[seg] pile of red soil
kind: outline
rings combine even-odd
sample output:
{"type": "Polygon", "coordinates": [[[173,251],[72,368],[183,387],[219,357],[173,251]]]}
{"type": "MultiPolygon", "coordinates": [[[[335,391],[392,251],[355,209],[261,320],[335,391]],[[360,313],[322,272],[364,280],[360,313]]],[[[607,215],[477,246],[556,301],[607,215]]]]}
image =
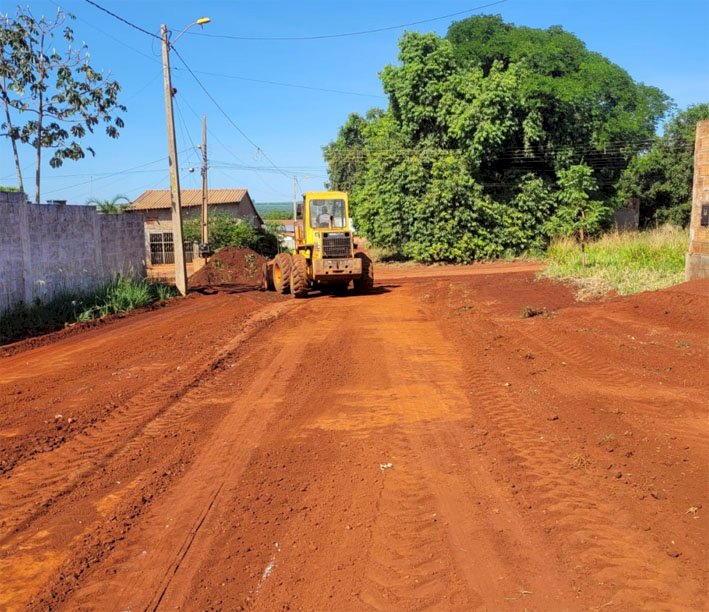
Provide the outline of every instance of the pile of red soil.
{"type": "Polygon", "coordinates": [[[241,249],[233,247],[225,247],[212,256],[207,264],[190,277],[189,281],[190,287],[202,287],[224,285],[239,285],[260,286],[262,278],[262,266],[266,259],[251,249],[241,249]]]}

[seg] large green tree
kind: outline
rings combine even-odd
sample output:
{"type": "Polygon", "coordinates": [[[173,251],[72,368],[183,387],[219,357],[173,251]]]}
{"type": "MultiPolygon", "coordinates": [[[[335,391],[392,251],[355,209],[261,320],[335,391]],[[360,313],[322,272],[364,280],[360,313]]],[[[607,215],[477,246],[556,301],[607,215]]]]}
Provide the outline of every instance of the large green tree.
{"type": "Polygon", "coordinates": [[[375,244],[402,255],[425,261],[461,261],[544,247],[548,237],[548,221],[557,209],[560,171],[583,163],[591,173],[601,199],[610,200],[618,177],[636,151],[646,146],[670,103],[661,91],[635,82],[624,70],[585,48],[580,40],[558,28],[537,30],[505,24],[499,17],[475,17],[453,25],[445,40],[434,34],[405,33],[400,40],[399,63],[385,67],[380,75],[389,103],[386,110],[350,116],[335,140],[324,148],[332,188],[350,190],[356,226],[375,244]]]}
{"type": "Polygon", "coordinates": [[[617,201],[620,205],[635,199],[639,205],[641,225],[645,227],[669,222],[678,225],[688,225],[691,214],[695,135],[696,125],[699,120],[709,119],[709,103],[693,105],[673,116],[666,125],[662,136],[655,139],[651,148],[633,160],[620,178],[617,201]]]}
{"type": "Polygon", "coordinates": [[[669,108],[669,99],[660,89],[635,82],[625,70],[599,54],[588,50],[581,40],[556,25],[545,30],[511,25],[496,15],[472,17],[452,24],[447,35],[460,65],[478,67],[487,75],[497,66],[525,66],[522,76],[523,106],[526,112],[533,112],[539,133],[530,152],[539,164],[553,166],[553,172],[583,158],[594,168],[600,180],[612,181],[633,153],[654,136],[657,124],[669,108]]]}
{"type": "Polygon", "coordinates": [[[94,154],[93,148],[80,144],[82,139],[102,124],[108,137],[117,138],[124,121],[115,113],[127,110],[118,100],[120,86],[117,81],[107,79],[105,75],[90,66],[87,44],[76,44],[72,28],[66,24],[74,17],[58,9],[54,17],[35,18],[29,8],[18,7],[16,17],[1,16],[0,47],[2,53],[0,65],[0,96],[4,109],[4,118],[0,124],[0,134],[8,138],[12,147],[19,187],[24,190],[24,185],[21,168],[19,143],[29,144],[35,151],[35,201],[39,203],[41,195],[42,152],[46,149],[51,150],[50,167],[60,167],[66,159],[75,160],[82,159],[87,151],[94,154]]]}

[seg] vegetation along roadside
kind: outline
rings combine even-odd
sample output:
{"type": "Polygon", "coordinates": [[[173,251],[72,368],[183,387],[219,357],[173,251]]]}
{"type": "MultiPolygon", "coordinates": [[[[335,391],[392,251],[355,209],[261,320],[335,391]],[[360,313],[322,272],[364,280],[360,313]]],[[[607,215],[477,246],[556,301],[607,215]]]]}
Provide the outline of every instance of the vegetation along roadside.
{"type": "Polygon", "coordinates": [[[672,100],[659,89],[634,80],[625,69],[586,47],[581,39],[557,26],[543,30],[506,23],[499,15],[477,15],[451,24],[446,36],[408,32],[400,38],[398,62],[385,66],[379,75],[388,100],[386,107],[350,114],[333,141],[324,147],[330,187],[350,192],[354,222],[359,232],[391,259],[459,263],[544,252],[552,241],[573,236],[581,246],[614,228],[614,210],[629,207],[638,214],[640,229],[651,229],[667,222],[686,227],[690,211],[695,122],[709,117],[709,104],[703,102],[679,111],[672,100]]]}
{"type": "Polygon", "coordinates": [[[120,277],[92,293],[82,294],[66,292],[57,295],[45,302],[38,300],[29,305],[21,303],[0,315],[0,344],[58,330],[68,324],[102,318],[109,315],[125,313],[135,309],[166,300],[175,295],[174,288],[164,284],[152,283],[144,279],[138,280],[120,277]]]}
{"type": "Polygon", "coordinates": [[[660,289],[682,282],[684,278],[684,260],[688,239],[688,231],[668,224],[659,228],[639,233],[609,233],[586,245],[586,267],[582,265],[581,255],[575,242],[570,237],[552,242],[547,252],[547,267],[541,275],[553,279],[572,282],[577,288],[577,298],[582,300],[596,298],[613,291],[623,295],[660,289]]]}

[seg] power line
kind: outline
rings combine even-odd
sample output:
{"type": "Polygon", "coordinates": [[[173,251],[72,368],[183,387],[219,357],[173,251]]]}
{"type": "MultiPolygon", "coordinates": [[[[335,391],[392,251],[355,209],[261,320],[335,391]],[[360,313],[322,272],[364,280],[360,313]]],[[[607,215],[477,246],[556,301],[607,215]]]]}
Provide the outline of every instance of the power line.
{"type": "Polygon", "coordinates": [[[255,143],[233,120],[207,89],[189,66],[176,48],[172,46],[172,49],[176,55],[203,91],[212,102],[232,126],[251,144],[255,147],[272,166],[285,176],[290,177],[290,176],[279,168],[263,150],[260,146],[255,143]]]}
{"type": "Polygon", "coordinates": [[[325,88],[289,83],[231,75],[197,70],[194,73],[211,76],[245,81],[250,82],[259,83],[306,90],[357,96],[364,97],[369,97],[383,99],[387,99],[386,97],[378,94],[373,94],[349,91],[329,88],[325,88]]]}
{"type": "Polygon", "coordinates": [[[377,28],[359,31],[333,34],[306,36],[291,36],[257,37],[226,35],[199,33],[190,33],[191,35],[226,39],[250,41],[300,41],[317,40],[339,38],[357,36],[399,29],[406,27],[428,23],[466,14],[472,13],[479,10],[502,4],[509,0],[498,0],[496,1],[461,11],[426,19],[396,25],[377,28]]]}
{"type": "Polygon", "coordinates": [[[180,123],[178,124],[184,140],[185,138],[190,141],[191,147],[188,152],[189,161],[192,162],[195,158],[198,147],[194,142],[191,136],[189,129],[181,111],[180,105],[175,97],[175,106],[180,123]]]}
{"type": "MultiPolygon", "coordinates": [[[[220,170],[228,169],[239,170],[244,172],[279,173],[279,171],[270,167],[260,166],[249,166],[233,164],[216,164],[210,165],[210,169],[222,169],[220,170]]],[[[310,176],[325,177],[328,175],[314,173],[311,171],[299,171],[293,170],[290,174],[291,178],[293,175],[310,176]]]]}
{"type": "MultiPolygon", "coordinates": [[[[587,144],[579,145],[548,145],[541,147],[532,147],[527,151],[521,148],[505,148],[493,153],[496,160],[517,160],[535,162],[541,156],[550,156],[556,154],[570,154],[585,155],[594,158],[641,152],[655,143],[656,139],[640,139],[632,141],[613,141],[604,146],[587,144]]],[[[459,148],[427,147],[420,149],[413,147],[370,147],[366,145],[362,147],[350,147],[343,149],[332,149],[335,155],[355,157],[362,157],[374,153],[400,153],[404,154],[413,153],[417,156],[429,153],[437,153],[464,154],[468,150],[459,148]]],[[[677,143],[674,148],[679,149],[693,148],[692,143],[677,143]]]]}
{"type": "Polygon", "coordinates": [[[120,16],[101,6],[95,2],[91,0],[84,0],[89,4],[93,6],[116,19],[129,26],[147,35],[156,39],[161,40],[159,36],[135,24],[120,16]]]}
{"type": "MultiPolygon", "coordinates": [[[[126,169],[111,173],[96,179],[94,179],[71,185],[44,192],[45,195],[88,184],[104,180],[116,176],[132,172],[153,164],[167,160],[167,155],[156,160],[126,169]]],[[[178,152],[181,154],[185,150],[178,152]]],[[[53,178],[61,178],[59,177],[50,177],[53,178]]]]}
{"type": "MultiPolygon", "coordinates": [[[[195,70],[195,74],[200,74],[249,82],[273,85],[277,86],[346,95],[386,99],[386,97],[381,95],[343,90],[332,88],[325,88],[289,83],[225,74],[199,70],[195,70]]],[[[160,64],[160,60],[156,57],[148,54],[128,44],[120,38],[79,17],[76,18],[106,36],[136,53],[150,60],[160,64]]],[[[112,13],[108,13],[122,21],[126,21],[112,13]]],[[[175,67],[174,71],[180,71],[180,68],[175,67]]],[[[54,1],[55,6],[59,7],[61,6],[54,1]]],[[[156,40],[161,39],[155,35],[156,40]]]]}

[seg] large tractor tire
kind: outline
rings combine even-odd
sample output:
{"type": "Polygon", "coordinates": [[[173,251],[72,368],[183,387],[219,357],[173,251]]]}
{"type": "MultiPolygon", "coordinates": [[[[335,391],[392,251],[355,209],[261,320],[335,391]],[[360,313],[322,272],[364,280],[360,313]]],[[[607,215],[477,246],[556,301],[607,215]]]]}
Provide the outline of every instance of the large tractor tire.
{"type": "Polygon", "coordinates": [[[355,257],[360,259],[362,264],[362,277],[353,281],[355,291],[360,294],[366,294],[371,292],[374,286],[374,272],[373,263],[368,253],[362,251],[355,253],[355,257]]]}
{"type": "Polygon", "coordinates": [[[304,297],[308,294],[309,286],[307,260],[301,254],[296,254],[292,256],[292,260],[290,282],[290,291],[294,298],[300,298],[304,297]]]}
{"type": "Polygon", "coordinates": [[[284,295],[290,292],[290,282],[292,262],[291,254],[285,253],[279,253],[275,258],[273,264],[273,284],[276,292],[280,294],[284,295]]]}

